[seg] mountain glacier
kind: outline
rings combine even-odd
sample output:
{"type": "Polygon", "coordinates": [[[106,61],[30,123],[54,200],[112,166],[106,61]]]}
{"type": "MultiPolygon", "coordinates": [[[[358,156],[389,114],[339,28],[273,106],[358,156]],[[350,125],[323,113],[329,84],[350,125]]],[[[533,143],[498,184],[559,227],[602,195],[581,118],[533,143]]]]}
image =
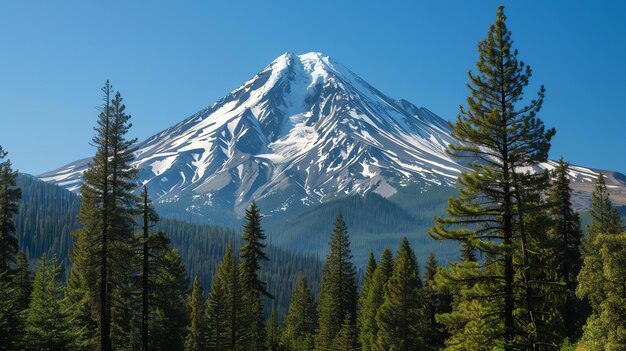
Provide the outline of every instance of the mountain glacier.
{"type": "MultiPolygon", "coordinates": [[[[295,206],[309,206],[340,197],[373,192],[388,198],[410,184],[425,190],[432,186],[453,186],[464,166],[445,152],[448,145],[455,142],[446,121],[428,110],[405,101],[392,99],[369,84],[347,68],[324,54],[313,52],[297,56],[289,52],[282,55],[244,84],[217,102],[173,126],[137,144],[134,164],[139,170],[139,181],[147,186],[152,197],[160,203],[180,203],[190,212],[200,212],[203,207],[219,207],[240,214],[251,200],[271,199],[272,208],[265,208],[266,212],[284,211],[295,206]]],[[[74,191],[79,189],[82,172],[88,167],[90,159],[84,159],[38,176],[44,180],[74,191]]],[[[573,166],[570,173],[574,184],[584,193],[598,173],[595,169],[573,166]]],[[[609,184],[625,194],[624,180],[620,174],[611,173],[609,184]]],[[[553,168],[555,163],[551,161],[537,168],[553,168]]]]}

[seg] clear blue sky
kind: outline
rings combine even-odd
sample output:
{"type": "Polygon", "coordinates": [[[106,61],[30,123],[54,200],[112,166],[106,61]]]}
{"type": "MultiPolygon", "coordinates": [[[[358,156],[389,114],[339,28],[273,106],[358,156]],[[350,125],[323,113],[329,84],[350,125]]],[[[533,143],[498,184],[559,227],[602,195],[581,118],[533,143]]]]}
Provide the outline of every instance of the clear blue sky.
{"type": "Polygon", "coordinates": [[[547,125],[557,128],[551,156],[587,166],[626,172],[626,112],[626,1],[616,1],[383,1],[73,1],[53,2],[23,0],[0,2],[0,144],[8,151],[15,166],[22,171],[36,174],[93,154],[94,150],[89,146],[103,82],[108,79],[123,93],[134,124],[132,135],[143,139],[177,122],[218,99],[244,82],[285,51],[297,53],[321,51],[335,58],[391,97],[407,99],[452,120],[467,96],[466,73],[477,59],[476,45],[493,21],[498,4],[503,3],[520,57],[534,68],[533,85],[544,84],[547,89],[546,103],[540,116],[547,125]]]}

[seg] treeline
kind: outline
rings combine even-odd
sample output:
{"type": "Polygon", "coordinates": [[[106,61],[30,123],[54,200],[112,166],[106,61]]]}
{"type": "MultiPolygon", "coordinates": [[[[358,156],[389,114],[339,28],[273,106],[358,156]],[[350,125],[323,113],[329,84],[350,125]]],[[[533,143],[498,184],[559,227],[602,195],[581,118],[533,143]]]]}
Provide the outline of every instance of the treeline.
{"type": "Polygon", "coordinates": [[[49,257],[55,256],[64,261],[65,264],[69,264],[68,254],[75,242],[70,233],[80,227],[78,220],[78,214],[80,207],[80,199],[74,194],[62,188],[48,184],[28,175],[17,173],[16,184],[21,190],[22,196],[18,203],[19,210],[15,218],[16,232],[19,243],[28,256],[38,258],[45,254],[49,257]]]}
{"type": "MultiPolygon", "coordinates": [[[[14,217],[18,242],[33,267],[44,254],[48,257],[56,257],[65,269],[61,271],[62,282],[66,280],[70,265],[69,254],[77,239],[70,234],[81,227],[77,217],[81,206],[79,196],[60,187],[46,183],[26,174],[17,173],[16,184],[21,190],[22,197],[17,201],[19,210],[14,217]]],[[[153,230],[164,232],[171,241],[172,247],[178,250],[190,276],[198,276],[206,292],[210,288],[211,280],[217,269],[228,243],[232,243],[237,252],[240,245],[240,233],[233,230],[217,226],[202,224],[193,224],[167,218],[160,218],[153,230]]],[[[270,306],[275,308],[279,314],[283,314],[287,308],[294,284],[302,274],[307,277],[315,294],[319,291],[322,263],[316,255],[286,250],[274,245],[268,245],[267,250],[271,260],[261,267],[260,275],[263,280],[271,282],[268,288],[276,298],[269,303],[265,314],[269,314],[270,306]]]]}
{"type": "MultiPolygon", "coordinates": [[[[222,228],[198,224],[192,224],[164,218],[157,223],[155,229],[165,232],[172,242],[172,246],[178,248],[189,273],[191,277],[197,276],[204,291],[208,292],[211,286],[211,281],[216,272],[228,245],[230,244],[235,255],[239,255],[239,248],[242,244],[240,236],[233,232],[222,228]]],[[[267,317],[273,307],[279,315],[284,314],[289,304],[289,300],[296,283],[302,276],[306,277],[315,296],[318,294],[322,272],[322,263],[318,257],[307,253],[301,253],[282,249],[274,245],[267,245],[266,250],[267,254],[271,259],[261,266],[259,273],[261,280],[268,282],[268,289],[274,298],[265,302],[267,307],[265,313],[267,317]]]]}

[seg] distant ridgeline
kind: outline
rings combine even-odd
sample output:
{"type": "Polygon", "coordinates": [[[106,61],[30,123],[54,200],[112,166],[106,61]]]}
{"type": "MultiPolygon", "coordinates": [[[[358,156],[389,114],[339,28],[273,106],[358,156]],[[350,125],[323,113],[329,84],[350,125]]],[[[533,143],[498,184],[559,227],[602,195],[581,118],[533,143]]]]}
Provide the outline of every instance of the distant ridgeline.
{"type": "MultiPolygon", "coordinates": [[[[22,190],[22,198],[16,219],[17,235],[20,245],[31,261],[31,268],[36,266],[36,260],[44,254],[58,257],[69,267],[68,254],[76,241],[70,232],[80,227],[77,218],[80,207],[80,198],[75,194],[57,186],[46,183],[28,175],[18,174],[17,184],[22,190]]],[[[164,232],[170,237],[173,246],[179,250],[191,278],[197,274],[205,291],[209,291],[210,283],[223,256],[228,242],[232,241],[235,247],[240,247],[239,234],[232,230],[221,227],[199,224],[192,224],[166,218],[162,218],[156,229],[164,232]]],[[[318,258],[308,254],[301,254],[279,248],[274,245],[268,245],[267,252],[271,260],[262,267],[261,278],[269,283],[268,289],[275,296],[274,305],[280,314],[287,309],[292,289],[299,280],[300,276],[304,275],[310,283],[313,291],[318,292],[321,276],[321,262],[318,258]]],[[[266,305],[271,309],[272,301],[266,305]]]]}

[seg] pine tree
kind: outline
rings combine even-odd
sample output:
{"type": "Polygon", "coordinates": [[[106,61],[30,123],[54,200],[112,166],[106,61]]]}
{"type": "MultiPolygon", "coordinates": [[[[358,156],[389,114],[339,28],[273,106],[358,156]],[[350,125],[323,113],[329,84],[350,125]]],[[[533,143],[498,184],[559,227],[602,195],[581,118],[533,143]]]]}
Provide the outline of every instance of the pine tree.
{"type": "Polygon", "coordinates": [[[570,183],[568,176],[569,164],[561,160],[553,172],[554,180],[547,199],[552,204],[551,213],[554,223],[550,231],[550,238],[554,243],[554,248],[553,264],[557,269],[558,274],[565,284],[565,300],[560,312],[563,319],[563,324],[566,329],[566,336],[571,340],[577,340],[580,336],[583,324],[588,316],[586,303],[578,299],[575,294],[577,283],[577,277],[580,271],[582,264],[581,246],[582,234],[579,215],[572,209],[570,183]]]}
{"type": "Polygon", "coordinates": [[[22,311],[27,309],[29,304],[31,292],[32,290],[31,275],[27,258],[24,252],[20,251],[17,256],[15,272],[12,279],[15,290],[18,308],[22,311]]]}
{"type": "Polygon", "coordinates": [[[305,277],[301,277],[298,284],[292,293],[289,308],[284,318],[284,326],[282,340],[287,350],[292,351],[307,351],[313,349],[313,340],[317,324],[317,312],[312,292],[309,288],[305,277]]]}
{"type": "Polygon", "coordinates": [[[207,333],[207,349],[213,351],[228,350],[228,347],[230,338],[228,318],[230,304],[227,300],[227,288],[223,274],[217,273],[212,282],[209,297],[206,303],[206,317],[208,329],[207,333]]]}
{"type": "Polygon", "coordinates": [[[71,338],[75,350],[93,349],[97,348],[96,342],[97,322],[92,314],[96,309],[95,291],[89,289],[96,286],[97,273],[95,269],[86,269],[89,267],[94,267],[97,263],[97,256],[93,255],[92,248],[87,240],[78,240],[71,254],[72,267],[70,272],[70,276],[65,286],[64,297],[62,301],[62,307],[65,312],[68,328],[73,334],[71,338]]]}
{"type": "MultiPolygon", "coordinates": [[[[547,312],[541,311],[543,295],[537,292],[544,284],[536,275],[547,276],[535,264],[534,252],[541,252],[543,248],[530,246],[545,244],[534,236],[541,235],[528,230],[537,213],[542,210],[540,194],[548,185],[547,173],[520,173],[522,169],[546,160],[554,130],[546,130],[541,120],[536,117],[543,103],[544,87],[540,89],[537,98],[522,107],[524,89],[529,83],[531,68],[518,60],[516,51],[512,49],[511,34],[505,23],[506,18],[502,6],[498,10],[496,21],[490,28],[486,39],[479,43],[478,74],[469,73],[471,96],[467,98],[469,109],[462,108],[451,133],[464,144],[450,145],[455,156],[468,158],[471,171],[462,173],[459,179],[461,185],[459,197],[449,199],[448,207],[449,218],[438,218],[430,233],[435,239],[467,242],[491,258],[485,261],[484,270],[475,270],[472,265],[461,264],[453,268],[456,272],[447,276],[457,275],[460,281],[449,281],[451,286],[463,281],[480,281],[490,298],[478,294],[469,297],[479,299],[481,304],[490,304],[489,311],[494,307],[493,321],[486,321],[496,327],[489,329],[495,333],[486,337],[494,343],[499,342],[508,351],[518,344],[525,344],[537,349],[547,334],[543,332],[547,312]]],[[[457,309],[456,323],[463,320],[461,309],[457,309]]]]}
{"type": "Polygon", "coordinates": [[[319,327],[315,339],[315,349],[320,351],[325,350],[332,350],[334,340],[342,326],[342,322],[347,316],[351,323],[356,323],[357,288],[356,281],[356,269],[351,261],[352,257],[350,249],[350,244],[346,226],[341,213],[336,220],[330,244],[330,252],[325,262],[320,290],[320,299],[318,307],[319,327]]]}
{"type": "Polygon", "coordinates": [[[12,284],[14,295],[9,297],[9,298],[13,300],[17,309],[15,322],[17,322],[15,336],[22,339],[24,332],[25,313],[29,305],[32,289],[31,274],[29,268],[28,261],[24,252],[20,251],[17,256],[16,260],[15,269],[12,275],[12,284]]]}
{"type": "Polygon", "coordinates": [[[111,347],[115,349],[131,348],[136,349],[130,339],[138,340],[139,333],[134,322],[141,317],[135,313],[138,308],[134,306],[135,300],[135,286],[133,276],[135,272],[135,267],[128,265],[127,258],[135,255],[135,242],[134,238],[135,218],[139,213],[137,209],[138,199],[133,193],[137,186],[136,181],[137,169],[131,166],[134,156],[134,144],[137,139],[126,139],[126,135],[131,127],[130,120],[131,116],[125,112],[125,106],[118,90],[111,102],[110,145],[111,149],[110,170],[110,216],[109,239],[110,247],[108,251],[109,273],[108,289],[111,295],[107,300],[106,312],[108,315],[107,319],[111,325],[111,347]]]}
{"type": "Polygon", "coordinates": [[[259,276],[259,272],[261,268],[261,262],[269,259],[265,252],[266,244],[264,243],[266,237],[261,226],[261,222],[262,216],[259,209],[254,201],[253,201],[245,213],[245,221],[242,239],[243,243],[240,251],[241,259],[240,270],[242,293],[242,301],[244,305],[244,310],[248,315],[242,321],[247,325],[242,329],[241,342],[242,346],[247,349],[261,351],[265,344],[265,328],[263,324],[263,304],[261,300],[262,296],[273,298],[271,294],[266,290],[266,283],[260,280],[259,276]]]}
{"type": "Polygon", "coordinates": [[[431,350],[439,350],[443,348],[445,339],[447,338],[447,334],[445,333],[444,326],[437,322],[436,315],[449,312],[451,305],[451,295],[446,291],[442,291],[436,287],[435,279],[438,269],[438,263],[433,253],[431,252],[426,262],[424,276],[424,297],[426,301],[426,314],[429,322],[428,329],[426,336],[426,347],[431,350]]]}
{"type": "Polygon", "coordinates": [[[583,336],[578,346],[582,350],[626,350],[626,275],[624,271],[626,264],[626,233],[616,234],[605,234],[599,233],[589,238],[594,249],[585,251],[584,263],[578,278],[579,283],[576,292],[579,297],[589,299],[593,310],[583,329],[583,336]]]}
{"type": "Polygon", "coordinates": [[[19,349],[21,340],[20,331],[20,325],[18,303],[13,297],[15,296],[15,289],[8,276],[8,271],[0,271],[0,298],[0,325],[0,350],[5,351],[10,351],[19,349]]]}
{"type": "Polygon", "coordinates": [[[358,332],[354,323],[349,315],[346,315],[342,325],[333,342],[332,350],[341,351],[355,351],[359,350],[358,345],[358,332]]]}
{"type": "Polygon", "coordinates": [[[366,313],[368,295],[372,281],[373,275],[376,269],[376,261],[373,252],[370,253],[359,297],[357,321],[357,328],[359,331],[359,341],[362,350],[369,350],[369,343],[370,335],[367,324],[367,311],[366,313]]]}
{"type": "Polygon", "coordinates": [[[378,327],[376,320],[376,316],[384,298],[384,289],[387,282],[393,272],[393,253],[386,247],[382,253],[379,263],[374,271],[366,300],[362,307],[360,312],[362,316],[362,324],[360,327],[360,335],[361,347],[363,351],[371,350],[377,339],[378,327]]]}
{"type": "Polygon", "coordinates": [[[265,350],[272,351],[280,351],[285,349],[282,346],[281,338],[282,332],[281,326],[278,320],[276,309],[272,308],[266,327],[266,339],[265,350]]]}
{"type": "Polygon", "coordinates": [[[392,275],[385,286],[384,301],[377,314],[376,319],[379,330],[374,350],[413,350],[424,349],[426,345],[427,324],[422,287],[418,266],[415,255],[409,244],[406,236],[402,241],[394,262],[394,266],[392,275]]]}
{"type": "Polygon", "coordinates": [[[187,336],[185,340],[184,347],[185,351],[200,351],[205,350],[205,342],[207,335],[207,322],[205,318],[205,303],[204,296],[198,277],[196,276],[193,282],[191,294],[189,298],[189,325],[187,329],[187,336]]]}
{"type": "MultiPolygon", "coordinates": [[[[171,248],[169,239],[163,232],[157,232],[150,235],[150,243],[152,252],[161,252],[157,255],[153,255],[154,259],[150,264],[152,270],[152,275],[149,280],[149,317],[148,321],[149,331],[149,349],[157,351],[178,350],[183,349],[188,321],[188,312],[185,306],[185,299],[187,295],[189,282],[186,268],[178,251],[171,248]],[[160,247],[160,250],[154,249],[160,247]]],[[[200,312],[204,313],[204,303],[200,312]]]]}
{"type": "Polygon", "coordinates": [[[143,224],[141,247],[141,264],[142,268],[141,277],[142,311],[142,351],[148,351],[149,329],[149,300],[150,286],[149,282],[150,270],[150,260],[149,243],[150,233],[149,233],[151,222],[156,222],[158,218],[151,203],[148,198],[147,188],[145,185],[140,196],[142,197],[143,202],[140,208],[142,214],[143,224]]]}
{"type": "Polygon", "coordinates": [[[245,348],[241,344],[241,337],[244,325],[243,320],[247,315],[247,311],[243,310],[241,286],[237,258],[233,252],[231,244],[228,244],[224,257],[213,279],[211,287],[211,291],[207,305],[207,313],[209,334],[208,341],[209,350],[242,350],[245,348]]]}
{"type": "MultiPolygon", "coordinates": [[[[15,257],[18,252],[18,241],[15,235],[16,229],[13,217],[18,211],[18,205],[17,201],[21,198],[21,190],[16,185],[16,179],[18,172],[13,170],[11,161],[7,159],[6,161],[0,162],[0,272],[9,271],[11,264],[15,263],[15,257]]],[[[0,161],[7,157],[7,152],[0,147],[0,161]]]]}
{"type": "Polygon", "coordinates": [[[62,266],[57,263],[56,259],[47,259],[44,255],[39,262],[39,267],[34,276],[32,297],[26,314],[25,339],[28,349],[37,350],[67,350],[71,344],[68,333],[68,327],[65,323],[66,320],[62,309],[60,301],[63,292],[59,279],[61,272],[62,266]]]}
{"type": "Polygon", "coordinates": [[[592,194],[592,204],[589,213],[592,220],[591,224],[587,228],[587,235],[591,237],[595,236],[597,234],[617,234],[622,232],[623,228],[619,214],[612,204],[610,198],[604,178],[605,176],[601,173],[597,176],[595,188],[592,194]]]}
{"type": "Polygon", "coordinates": [[[97,150],[88,170],[83,175],[83,184],[81,188],[81,207],[79,218],[83,228],[76,232],[77,242],[72,256],[72,270],[69,283],[75,291],[70,292],[77,300],[67,302],[71,305],[81,301],[87,302],[91,309],[91,314],[97,322],[98,330],[90,332],[97,338],[100,350],[108,351],[115,347],[120,348],[128,344],[128,317],[130,276],[132,269],[127,263],[127,258],[133,255],[131,243],[136,201],[132,191],[135,187],[136,170],[129,165],[133,158],[133,150],[131,146],[136,140],[126,140],[125,136],[130,127],[130,116],[125,113],[125,107],[118,91],[112,99],[113,89],[107,80],[102,90],[104,103],[99,116],[93,143],[97,150]],[[112,323],[115,331],[114,336],[115,345],[112,344],[112,323]]]}
{"type": "MultiPolygon", "coordinates": [[[[180,254],[172,248],[170,239],[162,232],[150,232],[150,230],[159,219],[148,196],[146,186],[141,193],[142,203],[139,207],[142,215],[142,231],[138,233],[135,239],[138,254],[136,258],[138,267],[135,281],[136,289],[141,297],[141,342],[143,350],[167,350],[180,348],[184,345],[187,323],[186,317],[188,311],[183,307],[188,284],[186,269],[181,260],[180,254]]],[[[204,315],[204,300],[199,313],[204,315]]],[[[206,336],[202,336],[203,341],[206,336]]]]}

